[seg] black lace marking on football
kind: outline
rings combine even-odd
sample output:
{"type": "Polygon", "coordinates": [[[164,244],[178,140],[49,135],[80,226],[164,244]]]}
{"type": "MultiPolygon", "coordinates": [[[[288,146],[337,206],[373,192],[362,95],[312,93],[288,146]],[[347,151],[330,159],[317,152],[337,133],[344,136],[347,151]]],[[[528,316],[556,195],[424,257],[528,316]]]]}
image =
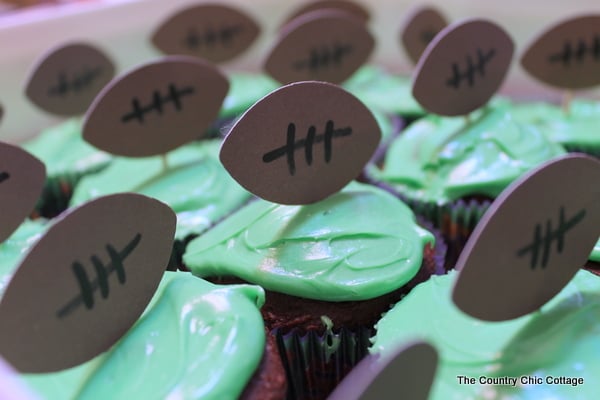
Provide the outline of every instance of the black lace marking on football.
{"type": "Polygon", "coordinates": [[[108,279],[113,272],[116,274],[118,282],[123,285],[126,281],[126,275],[124,266],[124,262],[129,255],[135,250],[142,238],[141,234],[137,233],[134,237],[121,251],[117,251],[111,244],[107,244],[105,247],[110,259],[109,265],[104,265],[97,255],[91,255],[90,260],[96,273],[96,279],[90,280],[83,264],[78,261],[73,262],[72,269],[75,277],[80,287],[80,293],[72,298],[70,301],[57,311],[56,316],[59,318],[63,318],[74,312],[77,308],[83,304],[88,309],[93,309],[95,303],[94,296],[94,291],[99,290],[102,298],[106,299],[109,294],[109,283],[108,279]]]}
{"type": "Polygon", "coordinates": [[[138,120],[139,124],[144,124],[144,118],[145,114],[155,111],[159,114],[163,115],[163,106],[169,103],[173,103],[175,110],[179,112],[182,110],[182,104],[181,100],[184,96],[188,96],[195,93],[194,88],[190,86],[179,89],[172,83],[168,85],[168,93],[163,97],[158,90],[153,91],[152,101],[148,106],[141,106],[138,98],[134,97],[131,102],[133,110],[121,117],[121,122],[126,123],[132,120],[138,120]]]}
{"type": "Polygon", "coordinates": [[[574,62],[581,63],[583,62],[587,55],[591,56],[593,60],[597,62],[600,61],[600,35],[595,35],[590,46],[588,45],[585,40],[581,39],[577,40],[574,45],[571,41],[566,41],[563,47],[562,51],[552,54],[548,58],[549,63],[561,63],[565,67],[570,67],[574,62]]]}
{"type": "Polygon", "coordinates": [[[419,36],[422,43],[427,44],[429,44],[435,37],[439,32],[439,30],[436,30],[432,28],[430,28],[422,31],[419,36]]]}
{"type": "Polygon", "coordinates": [[[57,83],[48,89],[48,95],[51,97],[55,96],[64,97],[71,93],[75,93],[76,94],[86,90],[93,85],[94,81],[103,74],[103,68],[99,66],[94,68],[90,68],[84,65],[81,72],[70,79],[67,77],[67,73],[64,71],[59,72],[57,78],[57,83]]]}
{"type": "Polygon", "coordinates": [[[494,57],[496,53],[495,49],[491,49],[486,53],[479,48],[476,50],[477,56],[477,60],[475,63],[470,55],[466,55],[466,66],[465,70],[461,71],[458,63],[452,63],[452,77],[448,78],[445,85],[455,88],[453,89],[459,89],[463,81],[466,80],[469,87],[473,86],[477,74],[484,78],[485,74],[485,67],[494,57]]]}
{"type": "Polygon", "coordinates": [[[188,49],[195,50],[203,47],[209,49],[214,49],[220,46],[227,47],[231,47],[235,39],[235,38],[244,32],[244,27],[239,24],[235,25],[229,25],[216,29],[213,27],[208,27],[201,33],[194,27],[189,28],[183,42],[188,49]]]}
{"type": "Polygon", "coordinates": [[[307,59],[297,61],[292,64],[294,69],[299,70],[308,69],[310,72],[315,73],[322,69],[340,67],[345,57],[353,52],[354,49],[352,45],[348,44],[341,44],[337,42],[331,45],[324,45],[320,47],[314,47],[309,51],[309,55],[307,59]]]}
{"type": "Polygon", "coordinates": [[[2,183],[10,178],[10,174],[8,172],[4,171],[2,172],[0,172],[0,183],[2,183]]]}
{"type": "Polygon", "coordinates": [[[285,156],[286,158],[290,175],[294,176],[296,171],[295,152],[296,150],[304,148],[305,157],[307,165],[312,165],[313,157],[313,145],[324,142],[324,159],[326,163],[330,163],[332,156],[332,142],[334,138],[349,136],[353,133],[351,127],[347,127],[338,129],[334,129],[334,121],[328,120],[326,124],[324,133],[320,134],[316,134],[316,129],[313,125],[309,127],[306,138],[296,140],[295,135],[296,131],[296,127],[294,123],[289,123],[287,131],[287,141],[285,145],[268,152],[263,155],[263,163],[269,163],[285,156]]]}
{"type": "Polygon", "coordinates": [[[517,252],[517,257],[523,257],[531,253],[530,264],[531,269],[535,269],[538,265],[541,252],[541,268],[545,268],[549,260],[552,244],[556,242],[556,250],[560,255],[564,249],[565,235],[569,230],[573,228],[583,220],[586,214],[585,208],[581,210],[569,220],[566,220],[565,213],[565,207],[561,206],[559,212],[559,220],[558,227],[553,231],[552,222],[550,218],[546,220],[544,234],[542,234],[542,223],[536,223],[533,234],[533,241],[529,244],[521,248],[517,252]]]}

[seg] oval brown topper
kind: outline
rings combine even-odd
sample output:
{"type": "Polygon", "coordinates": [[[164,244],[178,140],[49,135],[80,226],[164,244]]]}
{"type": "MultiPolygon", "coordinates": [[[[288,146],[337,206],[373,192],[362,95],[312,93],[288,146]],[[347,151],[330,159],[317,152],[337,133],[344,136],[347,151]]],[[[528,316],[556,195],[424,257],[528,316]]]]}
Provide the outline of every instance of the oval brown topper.
{"type": "Polygon", "coordinates": [[[369,58],[374,46],[374,39],[361,21],[346,12],[334,10],[322,10],[300,16],[287,25],[281,37],[272,50],[265,64],[265,70],[276,80],[284,84],[292,82],[308,80],[317,80],[335,83],[341,83],[347,79],[369,58]]]}
{"type": "Polygon", "coordinates": [[[401,28],[400,40],[406,52],[412,61],[417,64],[421,56],[429,44],[439,32],[443,30],[448,24],[446,18],[435,8],[428,6],[419,6],[409,14],[401,28]]]}
{"type": "Polygon", "coordinates": [[[202,4],[182,10],[169,18],[153,35],[152,42],[158,49],[168,54],[182,54],[192,56],[198,56],[215,63],[229,61],[249,48],[258,36],[260,29],[256,22],[247,15],[231,7],[217,4],[202,4]]]}
{"type": "Polygon", "coordinates": [[[293,20],[302,15],[316,11],[329,10],[337,10],[349,13],[364,23],[367,23],[370,18],[370,14],[368,10],[363,7],[362,5],[352,1],[342,0],[317,0],[303,5],[294,11],[285,21],[282,27],[293,20]]]}
{"type": "Polygon", "coordinates": [[[212,65],[198,58],[186,56],[169,56],[155,62],[143,65],[107,85],[94,101],[85,118],[83,129],[83,138],[99,149],[118,155],[133,157],[142,157],[162,154],[203,135],[206,129],[216,118],[229,87],[226,77],[212,65]]]}
{"type": "Polygon", "coordinates": [[[283,204],[306,204],[318,201],[338,191],[358,175],[377,147],[381,136],[379,126],[370,111],[355,97],[338,86],[322,82],[299,82],[277,89],[250,108],[234,126],[223,143],[220,154],[221,161],[233,178],[249,191],[267,200],[283,204]]]}
{"type": "Polygon", "coordinates": [[[484,105],[495,93],[503,81],[510,66],[514,48],[512,40],[504,30],[492,22],[476,19],[472,19],[457,23],[451,24],[440,32],[429,45],[420,59],[414,74],[413,96],[424,108],[433,113],[449,116],[466,114],[484,105]]]}
{"type": "Polygon", "coordinates": [[[521,59],[521,64],[532,76],[549,85],[561,88],[574,89],[582,89],[600,84],[600,15],[596,14],[577,17],[559,23],[549,28],[531,42],[521,59]]]}
{"type": "Polygon", "coordinates": [[[140,316],[153,295],[166,268],[172,249],[176,220],[175,214],[166,204],[139,194],[119,194],[96,199],[70,212],[49,228],[47,232],[30,250],[10,282],[0,304],[0,354],[22,372],[49,372],[68,368],[84,362],[106,350],[118,340],[140,316]]]}
{"type": "Polygon", "coordinates": [[[579,155],[569,155],[547,163],[528,174],[507,188],[490,207],[475,230],[458,260],[456,268],[462,270],[455,284],[453,292],[453,300],[460,309],[474,317],[490,321],[500,321],[516,318],[539,309],[544,304],[562,290],[587,260],[600,234],[600,192],[596,183],[600,181],[600,162],[590,157],[579,155]]]}
{"type": "Polygon", "coordinates": [[[393,354],[384,358],[379,355],[369,354],[355,366],[327,399],[332,400],[393,400],[398,399],[398,390],[402,390],[402,398],[409,399],[427,399],[435,376],[439,358],[436,349],[426,342],[407,343],[407,344],[395,350],[393,354]]]}
{"type": "Polygon", "coordinates": [[[108,57],[100,50],[88,44],[82,43],[73,43],[60,46],[49,51],[40,58],[34,67],[27,80],[25,92],[28,98],[39,107],[50,113],[65,116],[83,115],[99,91],[114,77],[115,67],[108,57]]]}
{"type": "Polygon", "coordinates": [[[0,244],[9,237],[32,211],[41,194],[46,176],[46,170],[44,164],[39,160],[19,147],[0,142],[0,210],[0,244]]]}

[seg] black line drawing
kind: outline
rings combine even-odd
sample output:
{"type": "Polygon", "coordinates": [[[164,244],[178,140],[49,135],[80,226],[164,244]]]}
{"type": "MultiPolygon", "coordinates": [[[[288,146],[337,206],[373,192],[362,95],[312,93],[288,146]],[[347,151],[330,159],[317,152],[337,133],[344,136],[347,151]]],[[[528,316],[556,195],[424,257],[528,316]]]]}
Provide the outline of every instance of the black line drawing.
{"type": "Polygon", "coordinates": [[[287,141],[285,145],[275,149],[263,155],[263,162],[268,163],[285,156],[287,161],[289,173],[293,176],[296,170],[295,155],[296,150],[304,148],[307,165],[311,166],[313,159],[313,146],[318,143],[324,142],[324,159],[326,163],[330,163],[332,156],[332,142],[334,138],[343,137],[351,135],[353,130],[350,127],[334,129],[334,121],[328,120],[326,124],[324,133],[320,134],[316,134],[316,129],[313,125],[309,127],[306,138],[297,140],[295,139],[296,127],[294,123],[289,123],[287,131],[287,141]]]}
{"type": "Polygon", "coordinates": [[[577,40],[574,45],[571,41],[566,41],[563,47],[562,51],[549,55],[547,60],[551,63],[562,63],[564,67],[570,67],[573,61],[580,63],[582,63],[587,55],[591,56],[593,60],[597,62],[600,61],[600,35],[595,35],[590,46],[587,45],[585,40],[581,39],[577,40]]]}
{"type": "Polygon", "coordinates": [[[523,257],[530,253],[531,254],[530,265],[531,269],[536,269],[540,260],[540,251],[541,253],[541,268],[545,268],[549,260],[552,244],[556,242],[556,250],[559,254],[563,251],[566,233],[582,221],[587,212],[583,209],[567,221],[565,215],[565,207],[561,206],[559,212],[559,220],[558,227],[553,231],[552,222],[550,218],[546,220],[544,234],[542,235],[542,223],[535,224],[533,235],[533,241],[529,244],[519,249],[516,253],[518,257],[523,257]]]}
{"type": "Polygon", "coordinates": [[[71,93],[78,93],[89,88],[97,78],[103,74],[103,68],[99,66],[94,68],[90,68],[84,65],[82,72],[79,74],[74,76],[73,79],[69,80],[66,72],[62,71],[58,73],[57,81],[56,85],[49,87],[48,94],[51,97],[55,96],[64,97],[71,93]]]}
{"type": "Polygon", "coordinates": [[[0,172],[0,183],[2,183],[10,178],[10,174],[8,172],[4,171],[2,172],[0,172]]]}
{"type": "Polygon", "coordinates": [[[206,28],[203,33],[199,33],[194,27],[189,28],[187,34],[184,39],[183,42],[186,47],[190,49],[195,50],[201,47],[212,49],[220,45],[226,47],[230,47],[236,36],[239,36],[244,30],[243,25],[232,25],[228,26],[225,26],[218,29],[211,27],[206,28]]]}
{"type": "Polygon", "coordinates": [[[313,48],[309,51],[309,55],[307,59],[294,62],[292,67],[297,70],[307,69],[313,73],[325,68],[334,67],[338,67],[342,64],[345,57],[353,52],[353,46],[346,44],[341,44],[337,42],[330,46],[325,45],[318,48],[313,48]]]}
{"type": "Polygon", "coordinates": [[[73,262],[72,267],[75,277],[80,287],[80,294],[73,297],[70,301],[57,311],[56,316],[59,318],[64,318],[73,312],[82,304],[88,309],[94,308],[94,292],[99,289],[101,297],[105,299],[109,296],[109,286],[108,279],[113,272],[116,273],[118,282],[123,285],[126,281],[126,276],[124,266],[125,259],[131,254],[141,241],[142,235],[138,232],[134,237],[121,251],[117,251],[111,244],[107,244],[105,247],[111,261],[105,266],[97,255],[92,255],[90,258],[97,276],[95,280],[90,280],[84,266],[78,261],[73,262]]]}
{"type": "Polygon", "coordinates": [[[485,76],[485,67],[494,57],[496,53],[495,49],[490,49],[486,54],[479,47],[476,51],[477,55],[477,62],[474,62],[471,55],[467,55],[466,58],[467,65],[465,70],[461,71],[458,63],[452,63],[452,69],[453,75],[449,78],[446,81],[447,86],[453,87],[454,89],[458,89],[463,81],[466,80],[469,87],[473,87],[476,74],[480,74],[481,78],[485,76]]]}
{"type": "Polygon", "coordinates": [[[162,115],[163,113],[163,106],[169,103],[173,103],[176,111],[181,111],[182,107],[181,98],[195,93],[194,88],[189,86],[181,89],[176,88],[175,84],[172,83],[168,85],[168,91],[167,95],[163,97],[159,91],[155,90],[152,97],[152,103],[146,106],[141,106],[138,98],[134,97],[131,102],[133,110],[121,117],[121,122],[126,123],[132,120],[138,120],[139,124],[144,124],[144,118],[145,114],[155,111],[162,115]]]}

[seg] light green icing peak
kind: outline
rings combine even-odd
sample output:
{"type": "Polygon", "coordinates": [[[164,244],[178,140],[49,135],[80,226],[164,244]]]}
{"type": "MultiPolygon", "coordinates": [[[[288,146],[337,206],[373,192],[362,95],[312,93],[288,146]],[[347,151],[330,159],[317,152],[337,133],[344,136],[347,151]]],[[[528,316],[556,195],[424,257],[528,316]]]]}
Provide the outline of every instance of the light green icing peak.
{"type": "Polygon", "coordinates": [[[189,243],[183,262],[198,276],[235,276],[271,290],[302,297],[331,301],[363,300],[376,297],[400,288],[414,276],[421,266],[424,246],[434,240],[432,235],[415,224],[415,217],[406,206],[390,194],[371,186],[352,183],[342,191],[314,204],[302,206],[279,205],[262,200],[258,200],[244,207],[220,224],[189,243]]]}
{"type": "Polygon", "coordinates": [[[143,315],[129,332],[109,351],[78,367],[57,373],[25,375],[27,382],[47,399],[130,399],[134,398],[179,399],[237,399],[254,373],[262,358],[265,344],[264,327],[258,308],[264,303],[264,292],[260,287],[247,285],[227,286],[214,285],[185,273],[166,272],[150,304],[143,315]]]}
{"type": "Polygon", "coordinates": [[[514,105],[512,112],[516,120],[523,122],[534,124],[553,141],[568,146],[600,149],[600,135],[598,131],[600,124],[600,102],[580,99],[576,99],[571,102],[568,114],[564,112],[562,108],[558,106],[546,103],[523,103],[514,105]]]}
{"type": "Polygon", "coordinates": [[[594,247],[589,259],[592,261],[599,262],[600,264],[600,238],[594,247]]]}
{"type": "Polygon", "coordinates": [[[226,119],[236,117],[240,115],[244,112],[257,101],[279,87],[279,84],[266,74],[235,72],[228,76],[230,83],[230,89],[223,103],[220,113],[220,117],[226,119]]]}
{"type": "Polygon", "coordinates": [[[452,284],[457,274],[453,271],[449,275],[432,277],[429,281],[419,285],[379,321],[371,352],[385,355],[401,344],[414,339],[426,340],[436,347],[441,357],[430,398],[435,399],[565,399],[592,399],[600,392],[600,382],[597,378],[600,373],[600,340],[600,279],[587,271],[580,271],[568,285],[539,311],[511,321],[501,322],[485,322],[470,317],[460,311],[451,301],[452,284]],[[496,385],[458,385],[458,374],[479,379],[480,376],[495,377],[539,376],[545,380],[547,376],[584,378],[585,384],[574,387],[567,385],[520,385],[516,387],[496,385]]]}
{"type": "Polygon", "coordinates": [[[471,195],[485,195],[494,198],[508,185],[524,173],[542,163],[565,153],[563,147],[549,141],[541,132],[531,125],[516,123],[510,112],[499,102],[497,107],[482,109],[470,115],[470,123],[465,117],[444,117],[430,115],[414,123],[393,141],[387,153],[383,171],[372,171],[376,177],[397,187],[399,191],[421,201],[443,203],[471,195]]]}
{"type": "Polygon", "coordinates": [[[31,220],[25,220],[19,227],[10,237],[0,244],[0,299],[19,262],[25,253],[41,236],[47,227],[47,222],[40,220],[33,221],[31,220]]]}
{"type": "Polygon", "coordinates": [[[167,154],[168,168],[165,173],[161,156],[142,158],[115,158],[111,165],[103,171],[83,179],[76,188],[70,206],[78,205],[98,196],[122,192],[135,192],[156,198],[168,204],[178,215],[176,238],[182,239],[192,233],[200,233],[250,199],[251,195],[231,178],[218,159],[220,140],[207,140],[186,145],[167,154]]]}
{"type": "Polygon", "coordinates": [[[25,143],[23,147],[46,164],[47,174],[50,177],[68,174],[96,171],[107,165],[111,158],[110,155],[95,148],[83,140],[81,131],[82,127],[82,123],[81,118],[71,118],[66,121],[54,127],[45,130],[38,136],[29,142],[25,143]]]}

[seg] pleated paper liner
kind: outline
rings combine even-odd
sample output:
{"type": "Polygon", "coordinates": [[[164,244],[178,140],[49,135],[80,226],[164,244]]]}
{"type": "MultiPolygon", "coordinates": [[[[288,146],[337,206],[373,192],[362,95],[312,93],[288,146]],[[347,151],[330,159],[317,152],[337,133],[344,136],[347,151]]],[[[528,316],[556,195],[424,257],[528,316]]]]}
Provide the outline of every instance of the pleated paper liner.
{"type": "Polygon", "coordinates": [[[326,333],[320,334],[313,331],[303,334],[296,331],[285,333],[277,329],[271,332],[276,337],[282,358],[283,365],[286,371],[288,380],[288,400],[313,399],[325,399],[356,364],[368,354],[368,348],[371,344],[370,339],[374,333],[374,328],[365,327],[353,331],[343,328],[336,332],[328,326],[326,333]]]}

